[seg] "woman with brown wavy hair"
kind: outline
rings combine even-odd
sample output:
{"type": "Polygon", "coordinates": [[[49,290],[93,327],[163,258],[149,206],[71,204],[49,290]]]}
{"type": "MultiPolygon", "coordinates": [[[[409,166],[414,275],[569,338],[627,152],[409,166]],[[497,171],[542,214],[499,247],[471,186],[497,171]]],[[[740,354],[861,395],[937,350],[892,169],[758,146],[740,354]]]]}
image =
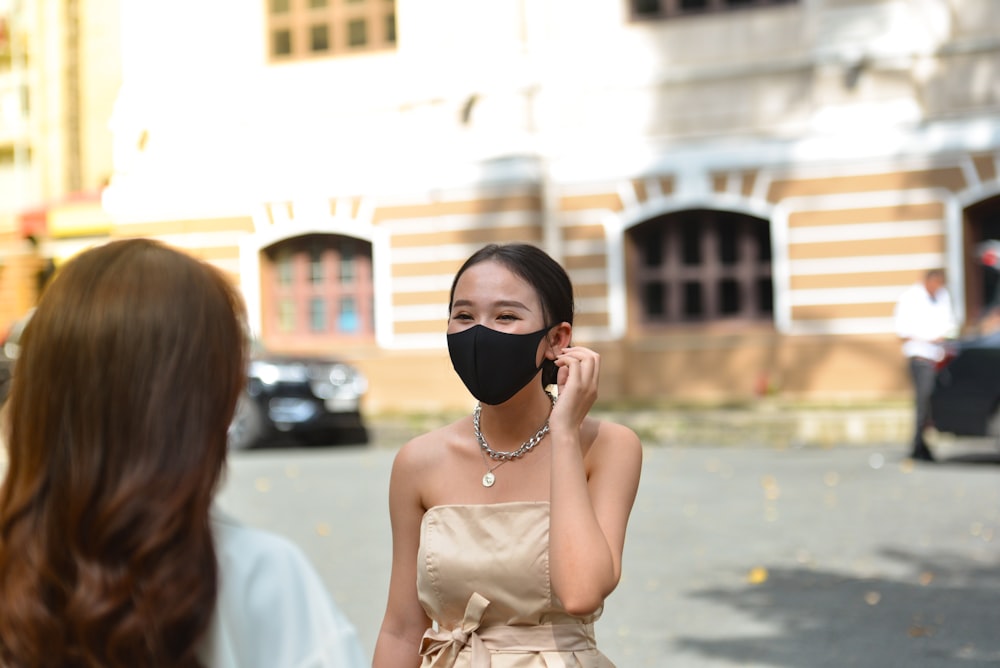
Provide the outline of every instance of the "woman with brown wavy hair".
{"type": "Polygon", "coordinates": [[[25,331],[7,410],[8,473],[0,493],[0,665],[7,667],[104,667],[234,665],[361,665],[333,659],[334,654],[358,656],[355,634],[329,602],[279,601],[287,589],[312,589],[319,581],[298,549],[275,536],[242,533],[210,511],[226,458],[228,426],[245,378],[247,348],[242,302],[234,287],[213,267],[156,242],[139,239],[115,242],[87,251],[65,265],[45,293],[25,331]],[[310,615],[303,625],[316,632],[296,649],[296,659],[267,657],[267,641],[287,620],[272,619],[276,606],[310,615]],[[262,619],[241,599],[256,596],[262,619]]]}

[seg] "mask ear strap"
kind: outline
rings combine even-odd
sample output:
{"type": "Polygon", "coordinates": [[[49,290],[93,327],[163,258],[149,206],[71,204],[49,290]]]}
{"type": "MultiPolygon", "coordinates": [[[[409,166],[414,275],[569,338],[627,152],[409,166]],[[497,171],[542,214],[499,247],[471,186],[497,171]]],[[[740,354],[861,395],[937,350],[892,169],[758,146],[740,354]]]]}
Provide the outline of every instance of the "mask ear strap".
{"type": "Polygon", "coordinates": [[[557,384],[558,380],[558,367],[555,366],[555,361],[545,357],[542,362],[541,369],[541,383],[543,388],[557,384]]]}
{"type": "Polygon", "coordinates": [[[543,388],[556,384],[558,377],[558,369],[555,365],[555,361],[549,358],[548,354],[554,348],[553,343],[548,339],[553,329],[562,323],[559,323],[545,326],[545,333],[542,337],[546,344],[546,349],[540,367],[542,372],[541,377],[541,383],[543,388]]]}

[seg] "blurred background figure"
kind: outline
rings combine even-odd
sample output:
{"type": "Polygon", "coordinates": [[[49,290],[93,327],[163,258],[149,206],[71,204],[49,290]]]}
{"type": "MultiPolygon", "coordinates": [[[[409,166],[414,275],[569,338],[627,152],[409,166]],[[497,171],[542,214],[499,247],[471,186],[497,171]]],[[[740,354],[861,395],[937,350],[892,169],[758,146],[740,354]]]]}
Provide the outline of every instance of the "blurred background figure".
{"type": "Polygon", "coordinates": [[[894,315],[896,332],[903,341],[903,353],[907,360],[914,394],[915,410],[914,434],[910,454],[911,458],[922,461],[933,461],[934,457],[925,440],[924,431],[930,421],[930,399],[933,391],[937,365],[946,357],[945,341],[956,336],[957,326],[949,294],[945,286],[946,278],[943,269],[932,269],[927,272],[922,281],[912,286],[903,293],[896,305],[894,315]]]}
{"type": "Polygon", "coordinates": [[[296,547],[281,538],[239,526],[211,510],[226,458],[228,429],[238,396],[246,381],[247,335],[241,297],[217,269],[151,240],[116,241],[88,251],[66,264],[48,287],[24,333],[4,423],[9,462],[0,497],[0,664],[10,667],[43,666],[331,666],[355,668],[364,664],[354,630],[329,600],[311,566],[296,547]]]}

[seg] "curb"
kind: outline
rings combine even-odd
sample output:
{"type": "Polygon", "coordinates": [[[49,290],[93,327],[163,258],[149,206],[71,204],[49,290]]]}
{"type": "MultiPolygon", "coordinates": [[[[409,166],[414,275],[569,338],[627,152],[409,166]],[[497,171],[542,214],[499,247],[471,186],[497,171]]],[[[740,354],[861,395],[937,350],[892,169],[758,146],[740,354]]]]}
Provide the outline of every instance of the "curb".
{"type": "Polygon", "coordinates": [[[735,409],[644,411],[622,413],[614,412],[594,412],[600,417],[625,424],[637,432],[645,445],[709,446],[763,446],[783,448],[808,447],[830,447],[848,445],[882,445],[907,443],[912,437],[912,411],[905,409],[845,409],[755,410],[735,409]]]}
{"type": "MultiPolygon", "coordinates": [[[[783,448],[828,447],[851,445],[900,445],[908,443],[912,437],[913,409],[902,407],[873,407],[797,408],[768,406],[749,408],[683,408],[624,410],[595,409],[592,414],[596,417],[626,425],[635,431],[646,446],[762,446],[783,448]]],[[[373,415],[368,420],[373,443],[378,447],[398,447],[410,439],[457,419],[458,415],[373,415]]]]}

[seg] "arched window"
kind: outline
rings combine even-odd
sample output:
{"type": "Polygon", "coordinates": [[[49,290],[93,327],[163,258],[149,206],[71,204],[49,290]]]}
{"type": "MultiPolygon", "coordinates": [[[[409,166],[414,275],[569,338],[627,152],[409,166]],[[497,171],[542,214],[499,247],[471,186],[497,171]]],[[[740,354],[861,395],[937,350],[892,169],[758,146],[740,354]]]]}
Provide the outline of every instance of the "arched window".
{"type": "Polygon", "coordinates": [[[642,323],[655,324],[728,320],[770,321],[773,313],[773,289],[771,271],[771,245],[768,221],[741,214],[712,210],[689,210],[661,216],[636,226],[629,231],[631,281],[642,323]]]}
{"type": "Polygon", "coordinates": [[[371,340],[374,336],[373,295],[371,244],[365,241],[340,235],[312,234],[285,240],[265,249],[262,274],[263,318],[264,337],[271,343],[304,344],[326,340],[371,340]]]}

